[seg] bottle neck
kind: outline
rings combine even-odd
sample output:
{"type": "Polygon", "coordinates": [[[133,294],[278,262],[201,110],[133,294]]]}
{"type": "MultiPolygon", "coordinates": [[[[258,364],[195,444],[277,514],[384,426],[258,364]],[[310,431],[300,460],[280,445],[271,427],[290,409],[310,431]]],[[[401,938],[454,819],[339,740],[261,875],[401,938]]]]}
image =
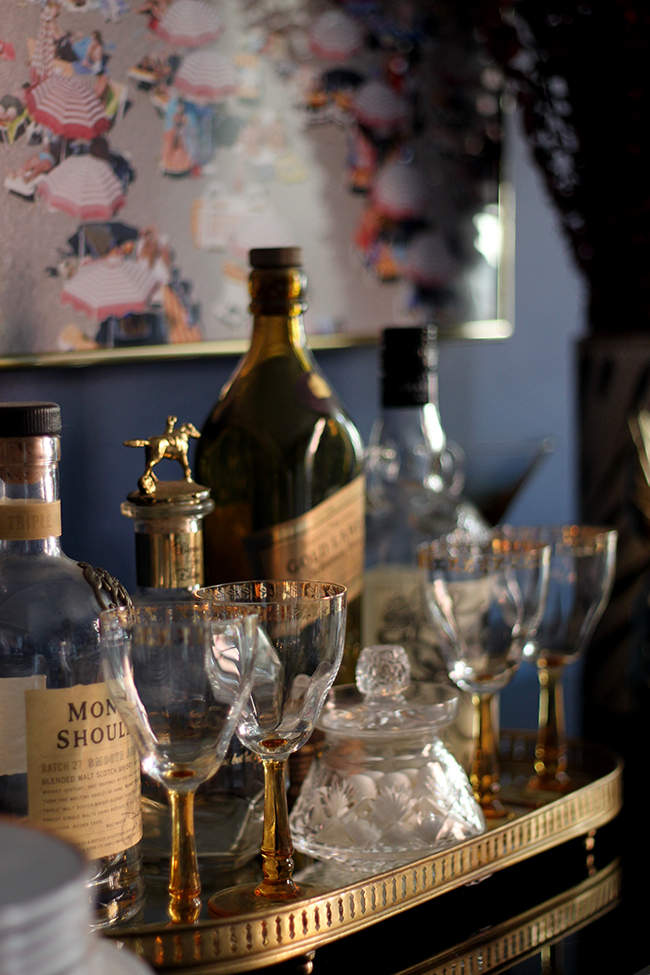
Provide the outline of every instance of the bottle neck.
{"type": "Polygon", "coordinates": [[[300,267],[284,267],[280,268],[256,268],[251,272],[249,286],[251,297],[250,309],[253,316],[253,329],[250,349],[246,357],[246,368],[250,368],[261,361],[279,355],[285,355],[291,351],[307,363],[310,358],[306,343],[303,314],[307,307],[306,298],[306,278],[300,267]]]}
{"type": "Polygon", "coordinates": [[[56,556],[61,554],[60,538],[61,528],[58,464],[60,453],[59,437],[0,438],[0,553],[18,555],[45,555],[56,556]]]}
{"type": "Polygon", "coordinates": [[[280,355],[285,355],[291,350],[300,357],[308,356],[303,317],[301,313],[294,315],[269,315],[260,313],[254,316],[251,343],[247,357],[248,362],[252,365],[262,360],[280,355]]]}
{"type": "Polygon", "coordinates": [[[424,483],[437,474],[446,445],[446,440],[436,403],[430,402],[422,405],[384,407],[371,436],[371,444],[380,449],[385,461],[389,458],[388,469],[391,480],[404,479],[424,483]]]}
{"type": "Polygon", "coordinates": [[[161,503],[150,505],[140,505],[128,500],[121,505],[122,513],[134,520],[136,557],[136,576],[138,591],[161,590],[191,593],[202,586],[204,581],[203,542],[202,522],[204,517],[214,509],[214,502],[207,497],[184,503],[161,503]]]}

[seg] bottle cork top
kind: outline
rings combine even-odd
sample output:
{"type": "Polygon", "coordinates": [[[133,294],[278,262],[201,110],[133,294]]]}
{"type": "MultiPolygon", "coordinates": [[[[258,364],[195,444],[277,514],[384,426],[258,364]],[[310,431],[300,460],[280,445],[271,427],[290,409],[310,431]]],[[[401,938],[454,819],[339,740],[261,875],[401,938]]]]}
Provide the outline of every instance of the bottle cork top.
{"type": "Polygon", "coordinates": [[[258,248],[250,250],[249,255],[249,262],[252,268],[279,268],[297,266],[302,266],[302,251],[300,247],[279,247],[277,248],[258,248]]]}
{"type": "Polygon", "coordinates": [[[418,326],[396,326],[384,328],[381,335],[380,357],[382,405],[386,407],[417,406],[430,402],[433,392],[431,385],[433,374],[437,366],[437,329],[432,323],[418,326]]]}
{"type": "Polygon", "coordinates": [[[60,408],[57,404],[50,402],[30,401],[26,402],[8,402],[0,403],[0,437],[20,437],[59,436],[62,426],[60,408]]]}

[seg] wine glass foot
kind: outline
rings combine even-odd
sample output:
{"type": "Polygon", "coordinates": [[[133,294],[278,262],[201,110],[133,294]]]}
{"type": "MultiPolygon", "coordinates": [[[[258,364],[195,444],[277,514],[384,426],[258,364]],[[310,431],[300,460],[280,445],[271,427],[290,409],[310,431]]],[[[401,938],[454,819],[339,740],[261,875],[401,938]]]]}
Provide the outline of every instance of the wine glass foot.
{"type": "Polygon", "coordinates": [[[199,919],[201,911],[202,902],[200,896],[188,898],[182,896],[170,895],[168,913],[172,923],[193,923],[199,919]]]}
{"type": "Polygon", "coordinates": [[[294,883],[287,891],[269,895],[260,892],[261,885],[250,884],[224,889],[211,896],[208,902],[208,910],[210,915],[214,917],[232,917],[244,914],[260,912],[268,912],[273,905],[280,907],[286,904],[308,899],[323,894],[326,890],[316,885],[302,883],[298,885],[294,883]]]}

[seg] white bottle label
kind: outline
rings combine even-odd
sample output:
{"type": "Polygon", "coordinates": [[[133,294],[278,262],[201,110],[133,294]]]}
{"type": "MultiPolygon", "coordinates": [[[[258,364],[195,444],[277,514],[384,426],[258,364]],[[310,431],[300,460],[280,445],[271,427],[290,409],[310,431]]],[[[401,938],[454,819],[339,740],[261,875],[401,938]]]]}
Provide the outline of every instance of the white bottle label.
{"type": "Polygon", "coordinates": [[[26,720],[25,711],[25,693],[30,690],[46,688],[46,675],[33,675],[21,678],[4,678],[0,680],[0,775],[26,774],[27,768],[26,720]]]}
{"type": "Polygon", "coordinates": [[[389,563],[366,569],[362,605],[362,638],[363,646],[378,644],[394,644],[402,646],[407,650],[415,676],[428,676],[445,669],[434,630],[428,620],[421,589],[421,576],[417,567],[389,563]]]}
{"type": "Polygon", "coordinates": [[[89,685],[76,685],[70,688],[26,690],[25,696],[29,822],[43,828],[79,846],[90,859],[115,855],[131,847],[140,840],[142,833],[140,806],[140,769],[135,746],[107,691],[107,685],[102,682],[89,685]]]}
{"type": "Polygon", "coordinates": [[[0,540],[40,540],[50,537],[59,537],[61,533],[61,507],[59,501],[37,501],[4,499],[0,504],[0,540]]]}
{"type": "Polygon", "coordinates": [[[246,539],[246,548],[254,566],[259,566],[265,578],[307,580],[336,583],[348,587],[348,602],[360,595],[363,581],[363,569],[365,534],[365,479],[362,475],[302,516],[272,527],[246,539]]]}

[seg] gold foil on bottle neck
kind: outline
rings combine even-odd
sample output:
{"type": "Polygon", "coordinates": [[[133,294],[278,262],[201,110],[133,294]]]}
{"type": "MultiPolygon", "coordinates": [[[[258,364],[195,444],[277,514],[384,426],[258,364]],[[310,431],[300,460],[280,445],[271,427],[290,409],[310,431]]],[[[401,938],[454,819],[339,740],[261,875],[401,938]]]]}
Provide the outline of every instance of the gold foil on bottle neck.
{"type": "Polygon", "coordinates": [[[214,502],[210,499],[208,489],[192,482],[177,481],[173,482],[157,482],[157,493],[155,499],[148,499],[137,492],[131,493],[121,507],[122,514],[135,520],[136,574],[138,587],[158,589],[194,589],[203,585],[203,544],[202,523],[203,517],[214,509],[214,502]]]}
{"type": "Polygon", "coordinates": [[[307,279],[301,267],[266,268],[254,268],[251,272],[249,280],[249,290],[251,297],[250,311],[254,316],[263,315],[279,315],[294,317],[303,313],[307,308],[307,279]]]}

